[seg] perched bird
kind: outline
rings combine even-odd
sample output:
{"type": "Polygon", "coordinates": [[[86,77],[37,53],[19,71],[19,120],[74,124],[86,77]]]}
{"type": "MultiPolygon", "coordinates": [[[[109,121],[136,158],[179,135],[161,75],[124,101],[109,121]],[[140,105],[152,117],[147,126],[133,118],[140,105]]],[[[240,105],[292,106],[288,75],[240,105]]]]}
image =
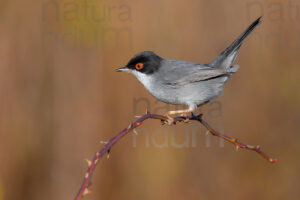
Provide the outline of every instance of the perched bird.
{"type": "Polygon", "coordinates": [[[191,112],[195,111],[197,107],[206,103],[222,94],[224,84],[232,74],[236,72],[240,67],[237,65],[233,65],[237,52],[243,41],[255,28],[261,21],[261,17],[259,17],[227,48],[212,61],[208,64],[200,64],[178,60],[167,60],[150,51],[140,52],[131,59],[125,67],[119,68],[115,71],[120,72],[124,71],[133,74],[154,97],[163,102],[171,104],[178,104],[188,106],[188,109],[183,110],[169,111],[167,115],[172,115],[179,114],[186,117],[191,112]]]}

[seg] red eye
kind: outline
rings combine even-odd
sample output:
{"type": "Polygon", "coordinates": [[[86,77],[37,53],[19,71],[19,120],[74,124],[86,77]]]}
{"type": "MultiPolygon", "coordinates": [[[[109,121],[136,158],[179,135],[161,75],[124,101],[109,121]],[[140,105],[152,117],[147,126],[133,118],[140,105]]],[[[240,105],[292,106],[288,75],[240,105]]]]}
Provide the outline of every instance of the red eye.
{"type": "Polygon", "coordinates": [[[143,67],[143,63],[137,63],[135,66],[135,67],[137,70],[141,70],[143,67]]]}

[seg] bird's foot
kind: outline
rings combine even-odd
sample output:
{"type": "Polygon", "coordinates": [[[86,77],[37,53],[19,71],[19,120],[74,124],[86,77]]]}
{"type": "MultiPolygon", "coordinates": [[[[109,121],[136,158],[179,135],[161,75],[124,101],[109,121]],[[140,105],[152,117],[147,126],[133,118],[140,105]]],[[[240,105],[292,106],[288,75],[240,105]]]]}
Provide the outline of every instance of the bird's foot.
{"type": "Polygon", "coordinates": [[[176,115],[180,117],[184,119],[180,120],[181,121],[186,123],[190,123],[189,117],[188,116],[190,112],[191,114],[191,111],[187,110],[184,110],[180,111],[170,111],[165,115],[167,118],[167,120],[162,121],[164,125],[165,124],[171,125],[176,123],[173,116],[172,118],[171,116],[178,114],[176,115]]]}
{"type": "Polygon", "coordinates": [[[169,116],[169,114],[166,114],[167,119],[166,120],[162,120],[162,124],[164,125],[165,124],[170,125],[168,126],[175,124],[175,121],[173,117],[169,116]]]}
{"type": "Polygon", "coordinates": [[[180,116],[184,118],[183,122],[186,123],[191,123],[191,122],[188,116],[190,115],[188,114],[192,112],[183,112],[185,113],[181,113],[180,116]]]}
{"type": "Polygon", "coordinates": [[[184,117],[186,118],[182,121],[185,123],[191,123],[190,119],[188,117],[184,117]]]}

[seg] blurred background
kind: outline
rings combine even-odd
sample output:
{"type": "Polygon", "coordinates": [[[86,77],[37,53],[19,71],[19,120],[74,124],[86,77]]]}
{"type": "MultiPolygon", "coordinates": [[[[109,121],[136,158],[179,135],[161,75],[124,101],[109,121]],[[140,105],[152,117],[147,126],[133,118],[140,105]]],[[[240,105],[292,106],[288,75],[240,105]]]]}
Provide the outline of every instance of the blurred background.
{"type": "Polygon", "coordinates": [[[84,199],[201,199],[205,200],[216,199],[300,199],[300,169],[299,152],[300,86],[300,0],[267,1],[257,0],[203,1],[156,0],[152,1],[106,0],[69,0],[19,1],[14,0],[0,2],[0,164],[0,200],[60,200],[73,199],[81,184],[87,165],[85,158],[91,159],[95,152],[104,145],[99,142],[108,140],[146,110],[163,114],[174,107],[156,101],[132,75],[114,72],[116,68],[125,65],[132,56],[141,51],[150,50],[165,58],[185,60],[202,63],[208,63],[231,43],[250,23],[262,15],[264,22],[245,40],[235,62],[242,68],[225,84],[224,95],[197,112],[203,112],[205,119],[219,130],[246,143],[261,145],[264,151],[279,158],[279,163],[271,164],[255,153],[243,150],[236,151],[233,145],[206,134],[206,130],[198,124],[180,124],[170,127],[161,125],[159,121],[149,120],[137,129],[138,135],[130,133],[114,146],[109,159],[103,158],[95,170],[91,194],[84,199]]]}

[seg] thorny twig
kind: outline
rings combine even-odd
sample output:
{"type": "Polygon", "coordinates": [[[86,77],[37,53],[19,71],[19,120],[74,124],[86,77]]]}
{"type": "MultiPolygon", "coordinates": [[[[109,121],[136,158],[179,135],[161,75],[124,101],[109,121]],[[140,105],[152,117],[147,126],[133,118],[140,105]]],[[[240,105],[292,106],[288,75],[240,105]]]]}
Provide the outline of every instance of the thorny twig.
{"type": "MultiPolygon", "coordinates": [[[[99,150],[94,156],[92,160],[87,160],[88,168],[85,174],[84,179],[81,186],[78,191],[74,199],[74,200],[78,200],[82,197],[90,193],[88,188],[91,184],[91,179],[96,165],[100,158],[107,153],[107,156],[109,156],[109,153],[112,146],[124,136],[128,133],[141,125],[143,121],[150,118],[153,119],[158,119],[163,122],[167,122],[168,117],[163,115],[153,114],[147,111],[145,115],[141,116],[135,121],[121,131],[108,141],[105,143],[104,147],[99,150]]],[[[176,124],[178,122],[182,122],[187,120],[196,121],[200,122],[203,126],[205,126],[208,131],[214,136],[220,137],[236,146],[236,148],[240,148],[254,151],[256,152],[271,163],[275,163],[279,160],[277,158],[273,158],[269,156],[261,150],[260,146],[254,146],[245,144],[241,142],[234,138],[225,135],[213,129],[206,121],[202,119],[202,114],[196,115],[193,114],[187,117],[173,117],[173,124],[176,124]]]]}

